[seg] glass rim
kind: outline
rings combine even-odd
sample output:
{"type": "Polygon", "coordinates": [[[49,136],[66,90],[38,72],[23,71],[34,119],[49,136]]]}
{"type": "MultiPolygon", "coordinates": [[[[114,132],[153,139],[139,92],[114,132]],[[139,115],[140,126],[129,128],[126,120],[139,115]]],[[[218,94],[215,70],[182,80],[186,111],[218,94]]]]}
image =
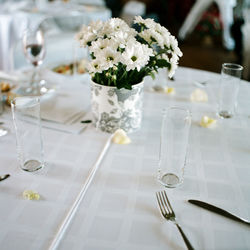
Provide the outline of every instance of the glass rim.
{"type": "Polygon", "coordinates": [[[223,63],[222,65],[223,69],[232,70],[240,70],[238,71],[243,70],[243,66],[235,63],[223,63]]]}
{"type": "Polygon", "coordinates": [[[38,96],[18,96],[14,98],[10,101],[11,105],[11,108],[13,105],[13,107],[17,106],[17,100],[23,99],[23,100],[27,99],[25,100],[35,100],[38,105],[40,102],[40,97],[38,96]]]}
{"type": "Polygon", "coordinates": [[[184,107],[176,106],[172,106],[164,108],[162,110],[163,115],[166,115],[169,110],[174,110],[185,111],[189,117],[192,117],[192,112],[188,109],[184,107]]]}

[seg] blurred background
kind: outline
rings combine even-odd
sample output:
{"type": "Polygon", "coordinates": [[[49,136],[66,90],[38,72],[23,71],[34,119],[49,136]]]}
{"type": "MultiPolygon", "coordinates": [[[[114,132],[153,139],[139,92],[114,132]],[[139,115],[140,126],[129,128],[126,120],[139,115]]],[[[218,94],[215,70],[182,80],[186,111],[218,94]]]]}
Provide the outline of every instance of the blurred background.
{"type": "Polygon", "coordinates": [[[240,64],[244,66],[244,73],[243,78],[250,81],[250,0],[156,0],[78,0],[0,0],[0,70],[12,70],[26,62],[21,47],[21,39],[23,30],[28,26],[35,25],[40,27],[45,31],[48,45],[48,53],[53,53],[50,51],[60,50],[64,52],[59,55],[66,58],[67,53],[78,53],[77,51],[73,52],[65,49],[67,45],[72,47],[74,34],[80,29],[82,24],[87,24],[91,21],[100,19],[105,20],[111,17],[119,17],[123,19],[131,26],[134,16],[139,15],[145,18],[151,18],[163,25],[178,39],[180,47],[184,55],[180,60],[180,66],[190,67],[219,73],[223,62],[232,62],[240,64]],[[67,33],[70,40],[70,45],[66,43],[67,33]]]}
{"type": "Polygon", "coordinates": [[[249,69],[250,65],[250,0],[218,0],[214,1],[210,0],[160,0],[156,1],[150,0],[131,1],[127,0],[105,0],[106,4],[112,11],[112,15],[116,17],[121,17],[130,23],[133,15],[141,15],[145,17],[153,18],[168,29],[171,33],[177,37],[179,42],[180,47],[184,55],[180,60],[180,66],[184,66],[216,72],[220,72],[222,63],[227,62],[232,62],[240,64],[244,66],[244,79],[250,80],[250,73],[249,69]]]}

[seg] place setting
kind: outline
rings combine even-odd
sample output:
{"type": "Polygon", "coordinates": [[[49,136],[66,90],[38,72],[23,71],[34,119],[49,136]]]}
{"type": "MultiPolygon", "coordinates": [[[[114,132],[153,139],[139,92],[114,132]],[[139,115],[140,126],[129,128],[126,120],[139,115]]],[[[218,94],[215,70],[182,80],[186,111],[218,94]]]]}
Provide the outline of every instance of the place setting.
{"type": "MultiPolygon", "coordinates": [[[[1,102],[0,111],[0,158],[3,166],[0,175],[0,219],[2,223],[0,230],[0,242],[4,249],[41,249],[58,250],[70,247],[74,249],[212,249],[246,249],[250,246],[249,237],[249,151],[247,113],[242,114],[243,119],[239,121],[238,111],[248,98],[248,82],[242,79],[244,66],[225,61],[218,73],[180,66],[184,54],[181,45],[165,26],[153,19],[135,15],[132,26],[120,18],[99,19],[83,23],[79,31],[51,37],[39,25],[35,30],[30,27],[24,32],[20,41],[22,55],[28,65],[20,60],[18,69],[10,71],[0,69],[1,102]]],[[[81,8],[88,12],[97,11],[86,4],[64,3],[57,1],[45,5],[54,6],[61,5],[81,8]]]]}

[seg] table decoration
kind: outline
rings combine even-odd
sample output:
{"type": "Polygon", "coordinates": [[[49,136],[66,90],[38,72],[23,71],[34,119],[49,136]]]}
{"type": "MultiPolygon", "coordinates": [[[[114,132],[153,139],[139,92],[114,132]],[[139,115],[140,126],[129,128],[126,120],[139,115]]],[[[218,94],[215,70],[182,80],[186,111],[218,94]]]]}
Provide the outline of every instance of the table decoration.
{"type": "Polygon", "coordinates": [[[203,90],[196,88],[198,89],[196,89],[192,92],[190,96],[190,100],[193,102],[206,102],[208,101],[208,97],[207,93],[203,90]]]}
{"type": "Polygon", "coordinates": [[[203,116],[200,122],[200,126],[204,127],[205,128],[211,128],[215,126],[217,121],[214,119],[207,116],[203,116]]]}
{"type": "Polygon", "coordinates": [[[178,64],[179,57],[183,55],[179,48],[177,40],[170,33],[166,28],[157,23],[152,19],[147,19],[137,16],[134,21],[135,27],[130,27],[122,20],[118,18],[112,18],[105,22],[99,21],[91,22],[89,26],[84,25],[82,29],[77,35],[81,48],[88,46],[92,61],[88,63],[88,70],[92,79],[91,85],[92,107],[93,120],[96,127],[103,131],[112,133],[119,128],[123,129],[126,133],[133,132],[141,127],[142,114],[143,82],[144,77],[150,75],[154,78],[159,68],[167,68],[169,77],[173,76],[178,64]]]}
{"type": "Polygon", "coordinates": [[[175,93],[175,89],[172,87],[166,87],[164,92],[169,95],[174,95],[175,93]]]}
{"type": "Polygon", "coordinates": [[[118,144],[129,144],[131,143],[131,139],[129,138],[124,130],[120,129],[119,129],[117,130],[116,130],[113,137],[112,142],[118,144]]]}
{"type": "Polygon", "coordinates": [[[23,193],[23,198],[29,200],[40,200],[40,196],[38,192],[31,190],[25,190],[23,193]]]}

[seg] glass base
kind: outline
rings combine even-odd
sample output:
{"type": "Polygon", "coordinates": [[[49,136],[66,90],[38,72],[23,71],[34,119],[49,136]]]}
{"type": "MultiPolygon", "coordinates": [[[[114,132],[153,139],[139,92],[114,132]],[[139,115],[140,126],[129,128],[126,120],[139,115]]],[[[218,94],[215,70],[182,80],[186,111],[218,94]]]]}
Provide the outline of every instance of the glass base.
{"type": "Polygon", "coordinates": [[[23,170],[28,172],[32,172],[36,171],[40,169],[45,165],[43,164],[37,160],[29,160],[25,162],[22,168],[23,170]]]}
{"type": "Polygon", "coordinates": [[[234,117],[233,116],[233,114],[227,111],[220,111],[218,114],[220,117],[226,119],[234,117]]]}
{"type": "Polygon", "coordinates": [[[162,175],[160,179],[159,177],[159,182],[166,187],[170,188],[174,188],[178,186],[182,183],[182,180],[176,175],[172,173],[167,173],[163,175],[162,175]]]}
{"type": "Polygon", "coordinates": [[[37,84],[30,84],[27,86],[25,86],[21,87],[16,90],[16,93],[21,96],[42,96],[50,94],[55,91],[55,88],[51,88],[44,79],[39,81],[35,83],[37,84]]]}
{"type": "Polygon", "coordinates": [[[22,96],[41,96],[52,93],[53,91],[54,93],[54,89],[43,86],[41,87],[42,88],[36,89],[29,87],[21,87],[17,90],[17,94],[21,95],[22,96]]]}

